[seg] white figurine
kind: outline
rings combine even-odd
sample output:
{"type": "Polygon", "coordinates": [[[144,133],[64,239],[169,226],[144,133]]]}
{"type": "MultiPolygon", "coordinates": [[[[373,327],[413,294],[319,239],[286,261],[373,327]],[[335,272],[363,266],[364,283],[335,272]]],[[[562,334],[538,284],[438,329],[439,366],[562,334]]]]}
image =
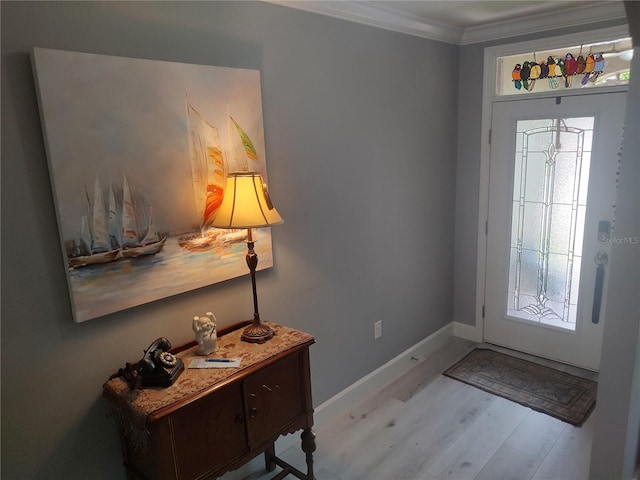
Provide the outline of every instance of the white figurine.
{"type": "Polygon", "coordinates": [[[202,355],[207,355],[215,351],[217,347],[216,319],[212,312],[208,312],[202,317],[195,316],[192,323],[192,328],[195,333],[195,338],[198,344],[197,354],[202,355]]]}

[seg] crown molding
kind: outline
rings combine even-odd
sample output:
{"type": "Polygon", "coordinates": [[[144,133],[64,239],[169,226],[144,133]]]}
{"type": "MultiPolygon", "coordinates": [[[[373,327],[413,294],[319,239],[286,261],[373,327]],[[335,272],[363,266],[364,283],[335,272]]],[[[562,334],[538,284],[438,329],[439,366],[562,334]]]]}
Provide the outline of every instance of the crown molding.
{"type": "Polygon", "coordinates": [[[386,8],[373,2],[368,3],[348,0],[342,1],[287,0],[262,0],[268,3],[310,12],[375,27],[448,43],[459,44],[465,30],[436,22],[427,23],[415,16],[400,13],[392,9],[386,8]]]}
{"type": "Polygon", "coordinates": [[[511,21],[498,22],[478,27],[472,27],[465,29],[460,44],[463,45],[477,43],[533,33],[596,23],[613,20],[627,20],[623,1],[605,1],[589,5],[585,5],[569,8],[560,12],[546,13],[530,15],[520,19],[511,21]]]}
{"type": "Polygon", "coordinates": [[[462,45],[477,43],[532,33],[595,23],[605,21],[627,19],[623,1],[603,1],[571,8],[558,12],[530,15],[517,20],[500,22],[464,29],[447,25],[433,21],[426,22],[416,16],[402,13],[374,2],[356,1],[276,0],[263,0],[265,2],[389,30],[447,43],[462,45]]]}

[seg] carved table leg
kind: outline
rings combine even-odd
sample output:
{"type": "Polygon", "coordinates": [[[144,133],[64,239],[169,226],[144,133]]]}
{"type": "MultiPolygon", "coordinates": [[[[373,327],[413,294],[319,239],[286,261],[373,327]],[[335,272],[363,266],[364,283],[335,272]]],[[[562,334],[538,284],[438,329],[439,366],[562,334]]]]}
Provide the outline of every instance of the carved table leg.
{"type": "Polygon", "coordinates": [[[307,473],[307,480],[315,480],[313,469],[313,453],[316,449],[316,444],[315,440],[316,436],[314,432],[310,429],[306,429],[301,433],[302,445],[302,450],[306,453],[307,473]]]}
{"type": "Polygon", "coordinates": [[[276,464],[274,460],[275,454],[275,443],[272,443],[267,449],[264,453],[265,459],[265,467],[268,472],[272,471],[276,468],[276,464]]]}

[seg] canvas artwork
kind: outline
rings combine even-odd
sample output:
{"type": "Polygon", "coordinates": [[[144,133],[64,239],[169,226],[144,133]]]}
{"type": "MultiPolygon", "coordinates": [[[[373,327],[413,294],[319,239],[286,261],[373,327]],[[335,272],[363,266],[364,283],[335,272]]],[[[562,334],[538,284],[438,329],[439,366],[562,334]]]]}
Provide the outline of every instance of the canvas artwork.
{"type": "MultiPolygon", "coordinates": [[[[226,174],[236,171],[257,171],[267,178],[259,71],[253,70],[205,66],[100,55],[36,48],[32,55],[60,236],[75,322],[80,322],[249,273],[246,263],[246,230],[219,230],[209,227],[223,198],[226,174]]],[[[273,266],[270,228],[254,230],[260,270],[273,266]]]]}

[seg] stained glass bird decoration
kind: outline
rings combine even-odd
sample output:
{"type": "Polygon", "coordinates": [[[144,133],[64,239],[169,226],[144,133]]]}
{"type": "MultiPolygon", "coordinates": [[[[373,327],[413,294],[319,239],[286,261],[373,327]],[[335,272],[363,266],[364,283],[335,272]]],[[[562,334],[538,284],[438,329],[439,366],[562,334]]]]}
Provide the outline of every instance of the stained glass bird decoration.
{"type": "Polygon", "coordinates": [[[541,73],[541,69],[540,65],[536,62],[535,61],[530,63],[529,87],[528,90],[532,91],[535,85],[537,79],[540,77],[541,73]]]}
{"type": "Polygon", "coordinates": [[[522,88],[521,73],[521,64],[516,64],[512,72],[512,79],[514,83],[514,87],[519,90],[522,88]]]}
{"type": "Polygon", "coordinates": [[[539,62],[539,63],[541,71],[540,74],[540,78],[543,79],[547,78],[549,75],[549,67],[545,61],[543,60],[539,62]]]}
{"type": "Polygon", "coordinates": [[[522,67],[520,73],[521,78],[523,87],[527,90],[529,90],[529,78],[531,70],[530,63],[531,62],[525,61],[522,65],[522,67]]]}
{"type": "Polygon", "coordinates": [[[590,77],[589,76],[589,81],[594,82],[595,82],[600,74],[603,73],[605,64],[605,60],[602,53],[597,54],[595,57],[594,61],[595,59],[594,69],[590,77]]]}
{"type": "Polygon", "coordinates": [[[595,67],[595,61],[594,56],[593,54],[589,54],[586,59],[585,64],[584,74],[585,74],[581,82],[583,84],[581,85],[586,85],[588,82],[590,75],[593,71],[595,67]]]}
{"type": "Polygon", "coordinates": [[[553,89],[557,88],[557,82],[554,78],[558,75],[556,67],[556,63],[553,57],[549,56],[547,60],[548,75],[547,75],[549,83],[549,87],[553,89]]]}
{"type": "Polygon", "coordinates": [[[589,54],[586,60],[586,64],[584,73],[590,73],[594,71],[595,67],[595,59],[593,54],[589,54]]]}
{"type": "Polygon", "coordinates": [[[556,70],[557,76],[563,77],[565,80],[565,86],[567,86],[566,81],[566,73],[563,59],[558,57],[556,65],[556,70]]]}
{"type": "Polygon", "coordinates": [[[571,86],[572,78],[576,73],[577,69],[577,62],[571,53],[567,53],[565,57],[564,64],[565,76],[564,74],[565,82],[565,87],[567,88],[571,86]]]}
{"type": "Polygon", "coordinates": [[[579,74],[583,73],[586,67],[586,62],[585,58],[581,55],[579,55],[576,60],[577,66],[575,74],[579,74]]]}

